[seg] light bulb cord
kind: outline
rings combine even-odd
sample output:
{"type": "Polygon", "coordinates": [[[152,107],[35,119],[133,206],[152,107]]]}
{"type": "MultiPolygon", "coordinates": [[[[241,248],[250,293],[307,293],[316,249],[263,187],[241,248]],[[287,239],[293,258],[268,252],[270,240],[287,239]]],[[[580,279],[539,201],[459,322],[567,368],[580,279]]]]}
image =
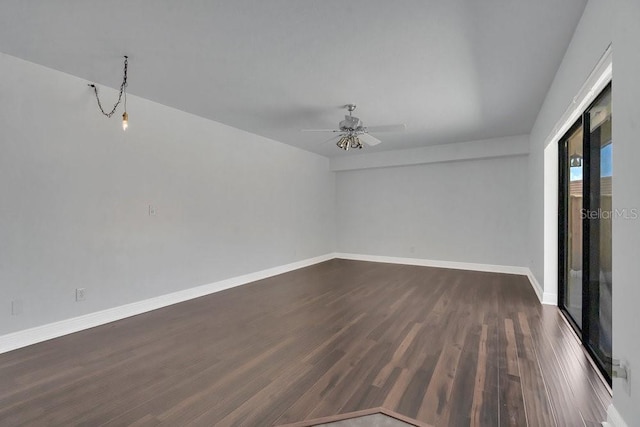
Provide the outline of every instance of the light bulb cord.
{"type": "Polygon", "coordinates": [[[96,98],[98,106],[103,115],[109,118],[112,117],[122,100],[124,94],[124,107],[126,112],[126,92],[128,73],[128,56],[124,55],[124,63],[123,80],[120,86],[119,96],[117,101],[110,112],[107,113],[104,109],[101,103],[98,93],[98,89],[96,85],[92,83],[87,85],[93,88],[96,98]]]}

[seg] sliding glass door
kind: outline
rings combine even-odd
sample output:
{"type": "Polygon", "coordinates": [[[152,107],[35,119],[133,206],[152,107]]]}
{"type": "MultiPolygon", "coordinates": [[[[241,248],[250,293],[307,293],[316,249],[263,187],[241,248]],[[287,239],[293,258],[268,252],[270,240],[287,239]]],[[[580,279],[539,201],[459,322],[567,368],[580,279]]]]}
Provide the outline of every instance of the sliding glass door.
{"type": "Polygon", "coordinates": [[[612,209],[612,190],[611,84],[597,98],[559,142],[559,197],[559,305],[581,337],[584,344],[609,381],[611,370],[611,301],[612,279],[611,271],[612,259],[612,220],[615,213],[612,209]]]}

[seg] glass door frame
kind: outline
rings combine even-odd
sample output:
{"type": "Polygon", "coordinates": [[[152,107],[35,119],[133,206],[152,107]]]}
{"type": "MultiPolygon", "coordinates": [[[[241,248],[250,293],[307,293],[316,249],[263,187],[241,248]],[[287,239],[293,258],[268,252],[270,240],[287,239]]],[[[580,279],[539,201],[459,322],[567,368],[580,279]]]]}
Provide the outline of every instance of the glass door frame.
{"type": "MultiPolygon", "coordinates": [[[[569,249],[569,223],[568,218],[570,194],[568,190],[570,179],[567,166],[569,164],[570,158],[568,143],[569,137],[575,133],[579,128],[583,128],[584,112],[577,120],[558,141],[558,147],[559,151],[558,156],[559,187],[558,192],[558,306],[578,335],[582,338],[583,331],[565,305],[567,296],[566,293],[568,285],[567,252],[569,249]]],[[[583,285],[582,312],[582,317],[580,320],[584,323],[585,313],[584,309],[585,305],[584,286],[583,285]]],[[[584,278],[584,260],[583,258],[582,273],[584,278]]],[[[583,133],[583,148],[584,146],[584,131],[583,133]]],[[[583,187],[584,185],[584,174],[583,176],[583,187]]],[[[582,249],[583,257],[585,251],[582,249]]],[[[584,239],[582,246],[584,249],[584,239]]]]}

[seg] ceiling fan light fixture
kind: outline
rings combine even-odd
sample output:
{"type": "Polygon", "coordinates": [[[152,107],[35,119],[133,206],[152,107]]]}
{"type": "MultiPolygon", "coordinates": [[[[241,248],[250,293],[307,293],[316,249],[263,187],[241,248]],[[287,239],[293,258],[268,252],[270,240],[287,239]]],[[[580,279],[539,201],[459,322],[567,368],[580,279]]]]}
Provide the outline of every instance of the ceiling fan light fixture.
{"type": "Polygon", "coordinates": [[[336,145],[341,149],[345,150],[345,151],[349,149],[350,143],[349,137],[347,136],[342,136],[339,140],[336,145]]]}
{"type": "Polygon", "coordinates": [[[582,165],[582,156],[576,153],[574,153],[574,154],[570,156],[570,167],[581,167],[582,165]]]}
{"type": "Polygon", "coordinates": [[[352,135],[350,138],[350,142],[351,148],[355,148],[362,149],[363,147],[363,146],[359,139],[356,135],[352,135]]]}

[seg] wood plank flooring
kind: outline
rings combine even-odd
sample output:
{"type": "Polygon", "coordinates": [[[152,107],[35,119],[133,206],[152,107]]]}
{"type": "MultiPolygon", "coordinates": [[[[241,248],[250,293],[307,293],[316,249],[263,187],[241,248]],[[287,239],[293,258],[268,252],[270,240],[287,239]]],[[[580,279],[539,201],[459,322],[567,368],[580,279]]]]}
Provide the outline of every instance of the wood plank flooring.
{"type": "Polygon", "coordinates": [[[555,306],[540,306],[526,277],[522,276],[341,260],[334,260],[0,355],[0,426],[213,426],[271,426],[379,407],[437,426],[595,426],[606,418],[605,410],[612,399],[555,306]]]}

